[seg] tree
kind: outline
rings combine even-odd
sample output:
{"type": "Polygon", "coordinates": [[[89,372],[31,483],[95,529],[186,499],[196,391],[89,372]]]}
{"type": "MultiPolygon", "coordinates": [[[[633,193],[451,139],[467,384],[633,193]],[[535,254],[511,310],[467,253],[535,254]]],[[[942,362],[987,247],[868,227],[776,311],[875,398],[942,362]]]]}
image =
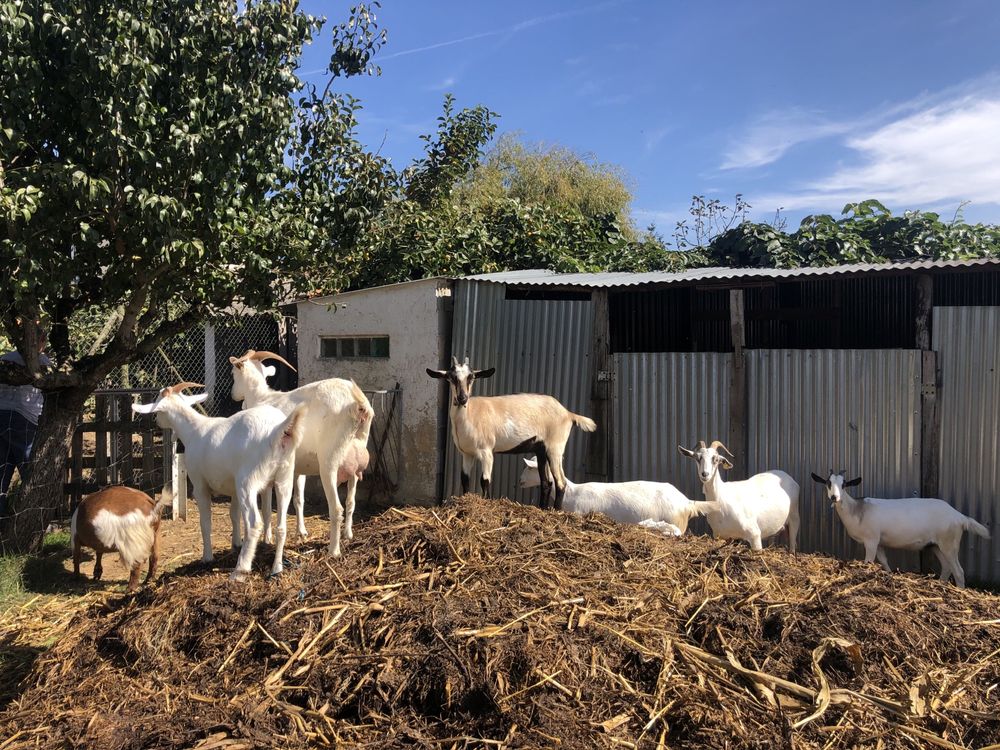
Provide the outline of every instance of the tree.
{"type": "Polygon", "coordinates": [[[392,192],[393,176],[383,160],[364,152],[353,136],[357,102],[329,91],[335,78],[375,71],[371,59],[385,39],[370,6],[360,5],[335,30],[325,89],[306,85],[294,74],[304,45],[315,37],[324,21],[301,12],[293,0],[189,0],[165,3],[148,0],[0,0],[0,265],[3,331],[26,358],[27,367],[0,370],[2,382],[33,384],[47,394],[35,446],[36,470],[27,486],[12,535],[21,547],[35,547],[61,494],[69,438],[86,399],[112,369],[145,354],[201,319],[222,314],[235,300],[265,309],[273,306],[276,285],[291,284],[296,291],[334,290],[347,283],[356,239],[392,192]],[[105,343],[93,351],[70,340],[70,332],[82,319],[106,317],[116,307],[119,315],[105,343]],[[44,372],[37,355],[42,316],[50,318],[56,369],[44,372]],[[330,262],[316,268],[315,251],[325,251],[330,262]]]}
{"type": "Polygon", "coordinates": [[[746,219],[750,206],[737,194],[734,208],[730,208],[718,201],[696,196],[692,199],[691,220],[678,222],[673,236],[677,247],[687,251],[686,259],[689,266],[767,267],[783,268],[928,259],[965,259],[1000,255],[1000,227],[982,224],[970,225],[964,222],[959,211],[950,223],[942,222],[938,214],[930,212],[907,211],[897,217],[877,200],[871,199],[845,205],[839,220],[826,213],[804,217],[795,233],[786,233],[784,220],[777,213],[772,223],[752,222],[746,219]]]}
{"type": "Polygon", "coordinates": [[[438,275],[456,276],[510,270],[544,268],[562,272],[652,270],[680,267],[681,254],[667,252],[662,239],[651,230],[637,233],[627,212],[632,198],[615,168],[582,159],[564,148],[530,149],[505,136],[490,152],[483,154],[495,130],[496,114],[481,106],[455,111],[454,100],[448,95],[436,133],[423,136],[426,154],[400,173],[398,195],[368,227],[361,254],[368,259],[352,286],[359,288],[438,275]]]}
{"type": "Polygon", "coordinates": [[[638,236],[629,211],[633,198],[627,174],[616,165],[599,162],[593,156],[583,156],[568,148],[559,145],[523,144],[515,134],[507,133],[488,151],[482,161],[458,182],[457,191],[460,202],[472,206],[488,205],[504,198],[511,198],[530,205],[542,205],[561,211],[568,211],[592,219],[614,218],[624,236],[631,240],[638,236]]]}

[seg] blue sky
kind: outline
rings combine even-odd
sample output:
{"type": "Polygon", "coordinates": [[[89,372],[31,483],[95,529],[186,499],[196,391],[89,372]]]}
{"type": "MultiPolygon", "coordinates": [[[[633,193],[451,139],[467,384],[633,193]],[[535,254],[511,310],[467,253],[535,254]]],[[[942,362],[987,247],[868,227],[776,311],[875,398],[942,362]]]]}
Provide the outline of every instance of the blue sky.
{"type": "MultiPolygon", "coordinates": [[[[434,0],[386,0],[377,16],[390,37],[379,58],[381,77],[349,80],[341,88],[363,100],[359,136],[402,168],[421,152],[420,133],[433,131],[446,91],[455,95],[458,107],[484,104],[500,114],[499,132],[518,131],[525,141],[561,144],[623,167],[632,179],[634,216],[641,226],[653,221],[667,233],[685,213],[693,193],[729,201],[739,192],[752,204],[755,218],[768,218],[781,206],[793,229],[803,215],[819,212],[838,214],[846,202],[875,197],[894,210],[917,208],[937,211],[950,218],[961,201],[972,201],[965,211],[967,220],[1000,223],[1000,3],[993,0],[910,0],[821,3],[786,0],[676,2],[664,0],[449,2],[434,0]]],[[[350,3],[303,0],[304,9],[334,21],[345,19],[350,3]]],[[[328,55],[327,35],[307,51],[302,71],[322,68],[328,55]]]]}

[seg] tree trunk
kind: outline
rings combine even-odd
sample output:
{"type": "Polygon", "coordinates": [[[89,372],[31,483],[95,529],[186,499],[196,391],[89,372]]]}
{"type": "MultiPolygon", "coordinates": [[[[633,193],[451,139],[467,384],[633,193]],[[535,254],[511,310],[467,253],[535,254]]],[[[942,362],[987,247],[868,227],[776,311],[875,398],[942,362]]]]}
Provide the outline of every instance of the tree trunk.
{"type": "Polygon", "coordinates": [[[19,496],[14,502],[11,516],[3,522],[1,539],[3,549],[30,552],[39,550],[47,527],[65,501],[64,486],[71,440],[89,390],[83,388],[47,393],[44,408],[34,440],[31,459],[31,470],[27,482],[23,484],[19,496]]]}

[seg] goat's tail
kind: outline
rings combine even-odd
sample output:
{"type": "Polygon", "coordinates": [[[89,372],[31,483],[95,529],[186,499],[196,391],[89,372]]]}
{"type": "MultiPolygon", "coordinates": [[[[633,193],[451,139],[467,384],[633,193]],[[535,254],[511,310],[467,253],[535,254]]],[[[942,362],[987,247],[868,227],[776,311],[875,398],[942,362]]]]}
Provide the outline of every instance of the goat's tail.
{"type": "Polygon", "coordinates": [[[278,440],[275,446],[280,453],[288,454],[294,452],[301,442],[304,434],[304,420],[307,408],[306,404],[300,404],[284,421],[280,426],[278,440]]]}
{"type": "Polygon", "coordinates": [[[356,425],[354,436],[367,445],[369,434],[373,420],[374,412],[370,402],[364,393],[352,379],[351,383],[352,389],[352,394],[357,408],[356,425]]]}
{"type": "Polygon", "coordinates": [[[579,428],[585,432],[594,432],[597,428],[596,422],[591,418],[570,412],[571,419],[579,428]]]}
{"type": "Polygon", "coordinates": [[[973,518],[966,516],[963,526],[965,530],[984,538],[989,539],[991,535],[988,529],[973,518]]]}

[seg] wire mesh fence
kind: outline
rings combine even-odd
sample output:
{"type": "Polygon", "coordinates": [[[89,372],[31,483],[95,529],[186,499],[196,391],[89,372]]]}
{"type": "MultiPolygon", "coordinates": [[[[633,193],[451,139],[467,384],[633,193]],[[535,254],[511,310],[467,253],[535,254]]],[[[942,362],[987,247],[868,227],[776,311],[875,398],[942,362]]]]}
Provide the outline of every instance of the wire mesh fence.
{"type": "MultiPolygon", "coordinates": [[[[153,494],[172,490],[172,468],[177,444],[168,431],[158,428],[153,417],[133,413],[131,404],[152,402],[161,387],[184,381],[203,383],[210,397],[198,407],[208,416],[231,416],[242,407],[231,398],[232,378],[229,356],[239,356],[248,349],[265,350],[279,354],[294,365],[296,358],[294,319],[256,314],[223,325],[197,327],[111,374],[100,389],[91,396],[72,435],[64,472],[55,471],[55,460],[32,454],[38,415],[3,407],[37,398],[34,394],[13,392],[11,386],[0,387],[0,548],[16,538],[18,524],[37,524],[44,514],[22,502],[26,481],[32,477],[34,497],[38,501],[37,487],[43,487],[48,516],[65,522],[83,495],[109,485],[124,484],[153,494]]],[[[361,490],[368,496],[391,498],[398,487],[401,461],[402,392],[397,389],[365,392],[376,411],[368,443],[371,459],[361,490]]],[[[295,371],[279,365],[277,374],[268,379],[272,388],[286,391],[298,385],[295,371]]]]}

